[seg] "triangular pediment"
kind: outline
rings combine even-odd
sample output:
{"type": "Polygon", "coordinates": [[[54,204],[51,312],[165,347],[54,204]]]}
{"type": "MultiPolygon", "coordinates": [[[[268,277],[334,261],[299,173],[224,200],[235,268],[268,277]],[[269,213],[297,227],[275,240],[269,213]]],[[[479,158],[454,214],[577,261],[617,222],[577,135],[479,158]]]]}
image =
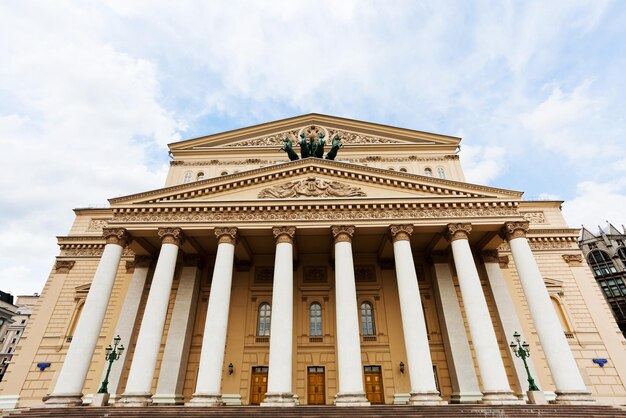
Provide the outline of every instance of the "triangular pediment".
{"type": "Polygon", "coordinates": [[[123,205],[162,204],[181,202],[205,202],[278,201],[282,202],[299,200],[340,199],[362,200],[403,199],[467,199],[471,200],[490,199],[520,200],[521,196],[519,192],[412,174],[392,171],[324,159],[308,158],[195,182],[123,197],[110,199],[111,206],[123,205]]]}
{"type": "Polygon", "coordinates": [[[344,145],[411,145],[440,146],[449,147],[453,149],[459,144],[460,138],[366,122],[332,116],[317,114],[309,114],[206,136],[170,144],[169,147],[173,154],[209,149],[224,148],[234,150],[252,148],[274,148],[283,146],[283,138],[289,138],[294,146],[301,134],[317,138],[318,134],[323,134],[328,141],[338,133],[344,145]]]}

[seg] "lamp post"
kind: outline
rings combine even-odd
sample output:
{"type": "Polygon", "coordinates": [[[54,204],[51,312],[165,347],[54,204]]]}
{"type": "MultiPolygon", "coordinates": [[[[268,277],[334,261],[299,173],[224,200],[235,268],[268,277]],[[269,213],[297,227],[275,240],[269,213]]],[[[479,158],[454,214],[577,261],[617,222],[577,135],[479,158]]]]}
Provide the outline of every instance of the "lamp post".
{"type": "Polygon", "coordinates": [[[113,346],[110,345],[106,347],[106,354],[105,358],[108,362],[108,366],[106,374],[98,393],[108,393],[108,380],[112,365],[114,361],[118,360],[121,356],[124,350],[123,345],[119,344],[122,338],[118,335],[114,337],[113,342],[114,342],[113,346]]]}
{"type": "Polygon", "coordinates": [[[530,373],[526,360],[526,358],[530,357],[529,344],[525,341],[521,343],[521,335],[517,331],[513,334],[515,341],[510,342],[510,346],[514,353],[516,357],[521,358],[523,362],[525,369],[527,373],[529,386],[529,391],[538,391],[540,390],[535,383],[530,373]]]}

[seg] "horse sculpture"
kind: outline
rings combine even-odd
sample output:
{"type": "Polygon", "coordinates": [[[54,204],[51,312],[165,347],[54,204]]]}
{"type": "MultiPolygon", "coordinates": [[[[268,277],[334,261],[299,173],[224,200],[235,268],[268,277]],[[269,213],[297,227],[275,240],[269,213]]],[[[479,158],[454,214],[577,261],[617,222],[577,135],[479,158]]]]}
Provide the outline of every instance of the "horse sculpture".
{"type": "Polygon", "coordinates": [[[332,141],[332,145],[330,150],[327,154],[325,158],[330,160],[334,160],[339,150],[343,145],[342,143],[341,145],[341,137],[337,134],[333,137],[332,141]]]}
{"type": "Polygon", "coordinates": [[[290,138],[286,137],[283,139],[284,145],[280,150],[285,151],[291,161],[298,160],[299,158],[297,154],[293,149],[292,146],[292,142],[290,138]]]}

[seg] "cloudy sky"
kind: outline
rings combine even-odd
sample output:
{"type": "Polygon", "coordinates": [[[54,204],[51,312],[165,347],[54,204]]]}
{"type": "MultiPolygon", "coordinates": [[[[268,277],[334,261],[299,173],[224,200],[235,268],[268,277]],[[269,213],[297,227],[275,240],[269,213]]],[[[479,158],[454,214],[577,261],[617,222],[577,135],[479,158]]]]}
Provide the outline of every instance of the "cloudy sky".
{"type": "Polygon", "coordinates": [[[40,292],[58,252],[55,236],[67,234],[73,218],[72,208],[105,205],[108,198],[162,186],[168,166],[166,143],[306,113],[316,112],[463,137],[461,159],[469,181],[523,191],[527,198],[561,199],[569,225],[595,227],[609,219],[618,227],[626,222],[626,5],[620,1],[319,1],[122,1],[116,2],[7,0],[0,2],[0,175],[0,289],[18,294],[40,292]]]}

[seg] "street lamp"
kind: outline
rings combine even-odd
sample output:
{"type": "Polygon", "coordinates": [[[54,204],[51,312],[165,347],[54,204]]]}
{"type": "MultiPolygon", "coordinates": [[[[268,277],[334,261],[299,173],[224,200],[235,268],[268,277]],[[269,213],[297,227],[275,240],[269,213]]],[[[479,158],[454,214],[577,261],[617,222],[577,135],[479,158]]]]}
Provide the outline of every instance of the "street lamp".
{"type": "Polygon", "coordinates": [[[114,337],[113,342],[114,342],[113,346],[110,345],[106,347],[106,354],[105,359],[109,363],[105,377],[102,383],[100,388],[97,393],[108,393],[108,380],[112,365],[114,361],[118,360],[121,356],[124,350],[123,345],[120,345],[121,337],[118,335],[114,337]]]}
{"type": "Polygon", "coordinates": [[[520,344],[521,336],[517,331],[513,334],[515,341],[510,342],[510,346],[514,353],[516,357],[521,358],[524,364],[525,369],[527,373],[529,386],[529,391],[538,391],[540,390],[535,383],[530,373],[526,360],[526,358],[530,357],[529,344],[525,341],[520,344]]]}

